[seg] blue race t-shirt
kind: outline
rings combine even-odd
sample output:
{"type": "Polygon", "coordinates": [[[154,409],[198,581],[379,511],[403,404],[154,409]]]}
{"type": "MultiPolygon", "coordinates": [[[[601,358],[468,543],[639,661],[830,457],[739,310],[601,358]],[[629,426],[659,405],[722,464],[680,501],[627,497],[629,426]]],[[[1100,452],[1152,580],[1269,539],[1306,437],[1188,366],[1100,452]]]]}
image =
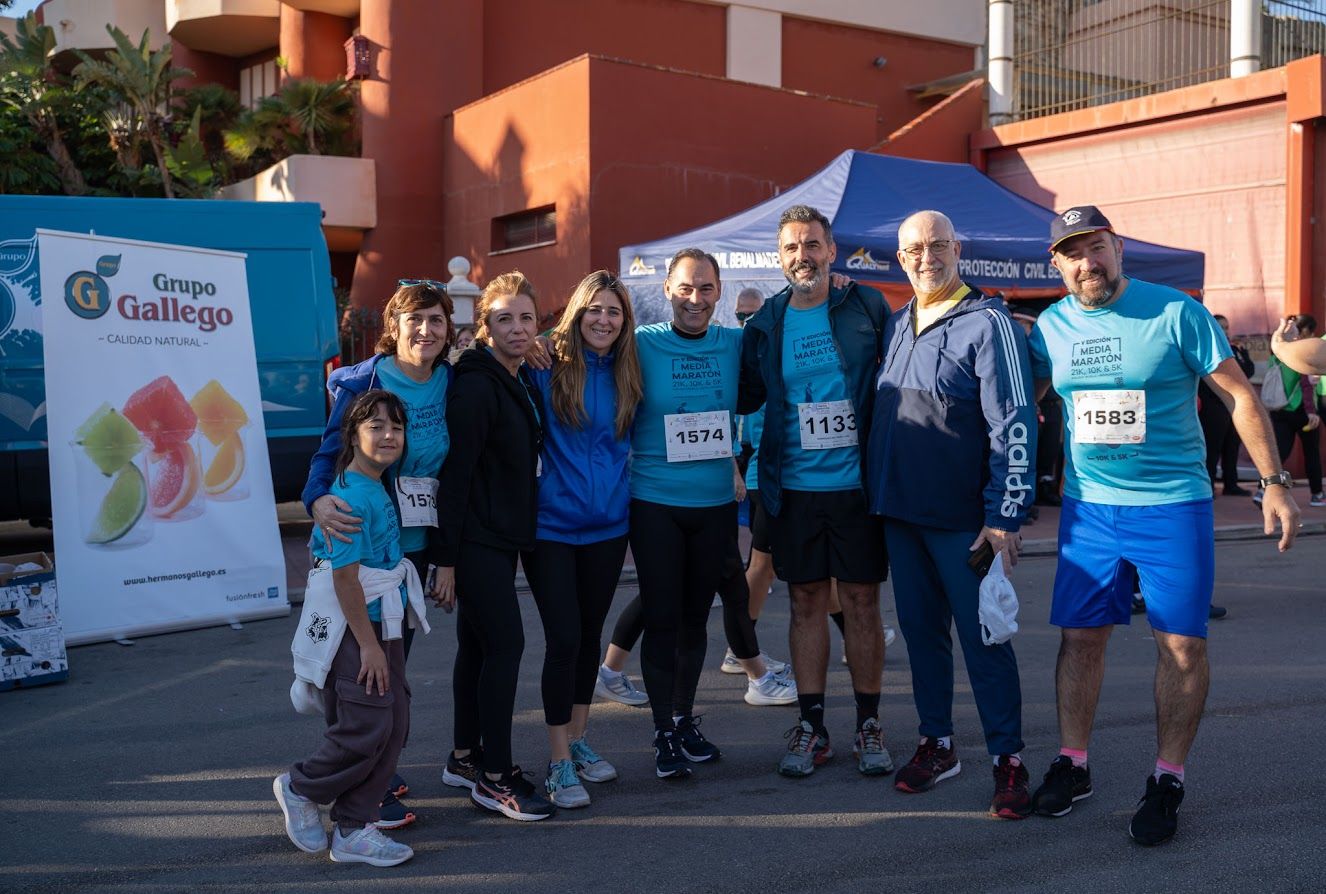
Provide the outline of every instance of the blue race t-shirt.
{"type": "MultiPolygon", "coordinates": [[[[347,502],[350,513],[361,518],[360,532],[346,535],[352,539],[347,543],[332,537],[329,552],[322,532],[315,528],[309,543],[314,560],[328,560],[334,570],[359,563],[378,570],[395,568],[402,558],[399,523],[396,508],[382,483],[348,469],[343,476],[334,476],[329,493],[347,502]]],[[[367,605],[369,620],[381,621],[380,600],[376,599],[367,605]]],[[[403,585],[401,591],[403,602],[409,597],[403,585]]]]}
{"type": "Polygon", "coordinates": [[[1212,490],[1206,470],[1204,440],[1197,414],[1197,382],[1233,354],[1227,340],[1210,313],[1195,300],[1172,288],[1132,279],[1120,297],[1104,308],[1084,308],[1071,294],[1041,313],[1028,341],[1034,377],[1051,378],[1055,391],[1063,398],[1067,442],[1064,493],[1085,502],[1113,505],[1157,505],[1212,498],[1212,490]],[[1117,443],[1100,442],[1090,432],[1127,432],[1127,440],[1117,443]],[[1143,402],[1139,408],[1137,397],[1116,393],[1141,392],[1143,402]]]}
{"type": "MultiPolygon", "coordinates": [[[[403,462],[392,474],[436,479],[449,449],[449,436],[445,415],[445,398],[450,376],[447,367],[439,366],[427,382],[418,383],[400,371],[394,357],[386,357],[377,364],[376,371],[384,388],[402,399],[407,409],[407,449],[403,462]]],[[[413,526],[401,529],[401,548],[409,554],[425,548],[427,527],[413,526]]],[[[444,501],[446,495],[438,494],[439,504],[444,501]]],[[[439,506],[439,511],[448,511],[447,507],[439,506]]]]}
{"type": "Polygon", "coordinates": [[[741,417],[743,433],[741,439],[742,444],[749,443],[753,449],[746,471],[745,482],[748,491],[758,491],[758,464],[760,443],[764,423],[765,409],[762,407],[754,413],[741,417]]]}
{"type": "Polygon", "coordinates": [[[856,425],[854,407],[842,412],[810,415],[804,423],[815,428],[809,435],[850,433],[852,445],[812,449],[803,448],[801,413],[797,405],[846,400],[850,408],[850,392],[830,326],[827,300],[816,307],[800,310],[789,305],[784,318],[782,369],[786,398],[786,409],[783,421],[786,445],[781,478],[783,488],[806,491],[833,491],[853,489],[860,487],[860,449],[855,437],[856,425]]]}
{"type": "Polygon", "coordinates": [[[645,394],[637,411],[632,435],[631,498],[678,507],[711,507],[734,501],[734,471],[735,413],[742,330],[712,325],[700,339],[688,339],[674,333],[669,322],[638,327],[636,338],[645,394]],[[727,425],[720,428],[677,430],[675,425],[685,415],[714,412],[726,413],[727,425]],[[673,437],[673,454],[707,448],[724,455],[706,459],[668,461],[669,436],[673,437]],[[668,435],[667,416],[675,416],[672,434],[668,435]]]}

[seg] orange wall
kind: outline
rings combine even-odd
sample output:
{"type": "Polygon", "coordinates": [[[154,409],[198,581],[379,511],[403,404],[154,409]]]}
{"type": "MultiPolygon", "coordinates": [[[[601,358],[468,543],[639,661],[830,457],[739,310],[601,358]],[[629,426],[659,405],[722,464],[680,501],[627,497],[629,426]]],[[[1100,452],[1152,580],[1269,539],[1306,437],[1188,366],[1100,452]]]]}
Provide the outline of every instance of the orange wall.
{"type": "Polygon", "coordinates": [[[749,207],[800,181],[845,149],[869,146],[875,133],[874,109],[866,105],[753,85],[595,59],[591,60],[592,136],[592,188],[590,199],[593,228],[591,259],[594,266],[617,267],[619,246],[659,238],[709,223],[749,207]],[[640,97],[650,97],[650,108],[672,110],[668,115],[650,114],[641,107],[640,97]],[[794,139],[789,135],[788,121],[801,122],[794,139]]]}
{"type": "Polygon", "coordinates": [[[360,30],[372,45],[372,75],[361,83],[363,156],[375,159],[378,225],[366,233],[356,267],[350,300],[358,306],[380,307],[391,294],[399,276],[447,278],[443,225],[443,166],[448,142],[444,137],[444,115],[481,94],[479,49],[471,41],[450,41],[444,53],[437,39],[437,24],[444,21],[455,34],[475,34],[481,26],[481,11],[470,0],[414,0],[363,0],[360,13],[360,30]]]}
{"type": "Polygon", "coordinates": [[[237,60],[217,54],[194,50],[177,41],[173,41],[171,45],[172,49],[172,64],[177,67],[185,68],[194,72],[194,76],[182,79],[176,82],[176,89],[185,89],[194,86],[216,83],[238,92],[240,66],[237,60]]]}
{"type": "Polygon", "coordinates": [[[974,66],[974,48],[937,41],[783,16],[782,87],[859,100],[879,106],[876,142],[930,108],[934,101],[919,101],[906,87],[971,70],[974,66]],[[872,61],[882,55],[887,61],[883,68],[875,68],[872,61]]]}
{"type": "Polygon", "coordinates": [[[1283,306],[1285,277],[1285,103],[1267,102],[1259,105],[1238,107],[991,151],[986,156],[987,173],[1005,186],[1039,204],[1058,209],[1086,203],[1099,205],[1122,235],[1205,252],[1205,302],[1212,311],[1228,315],[1234,334],[1268,333],[1283,306]]]}
{"type": "Polygon", "coordinates": [[[347,68],[344,44],[353,31],[350,19],[324,13],[307,12],[282,4],[280,10],[280,53],[287,61],[286,75],[291,78],[312,78],[322,81],[330,81],[345,74],[347,68]]]}
{"type": "Polygon", "coordinates": [[[553,3],[546,0],[485,0],[482,38],[484,91],[491,93],[587,52],[721,76],[726,72],[726,8],[679,0],[578,0],[553,3]]]}
{"type": "Polygon", "coordinates": [[[444,212],[447,256],[464,255],[475,264],[470,278],[481,284],[500,273],[519,268],[536,285],[541,314],[561,307],[575,282],[589,270],[589,227],[586,192],[590,171],[589,120],[589,63],[585,58],[507,91],[458,110],[447,121],[444,162],[445,180],[444,212]],[[490,256],[492,218],[552,204],[558,215],[556,245],[490,256]]]}
{"type": "Polygon", "coordinates": [[[918,117],[889,135],[886,142],[874,148],[878,153],[901,157],[955,163],[969,163],[969,134],[982,128],[985,120],[985,80],[978,77],[918,117]]]}

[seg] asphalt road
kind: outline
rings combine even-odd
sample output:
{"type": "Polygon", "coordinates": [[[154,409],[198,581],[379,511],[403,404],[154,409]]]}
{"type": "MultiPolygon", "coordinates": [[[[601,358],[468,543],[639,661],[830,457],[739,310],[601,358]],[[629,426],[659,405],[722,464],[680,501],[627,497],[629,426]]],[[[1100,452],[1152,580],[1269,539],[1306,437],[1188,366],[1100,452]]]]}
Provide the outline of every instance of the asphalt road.
{"type": "MultiPolygon", "coordinates": [[[[698,701],[707,735],[724,749],[722,760],[677,783],[654,778],[647,709],[596,705],[590,741],[621,770],[621,780],[592,788],[593,806],[524,825],[479,810],[438,779],[451,728],[449,670],[454,651],[453,619],[436,612],[434,634],[418,642],[409,668],[414,696],[412,737],[401,763],[420,822],[396,834],[416,850],[416,859],[394,870],[342,865],[299,852],[286,840],[271,792],[271,777],[311,748],[320,734],[318,720],[295,715],[288,702],[289,644],[296,617],[141,639],[131,647],[108,644],[76,648],[68,684],[0,694],[5,770],[0,776],[0,891],[505,891],[509,890],[787,892],[1243,891],[1320,892],[1326,888],[1321,807],[1326,798],[1322,751],[1326,695],[1326,537],[1315,536],[1282,557],[1266,541],[1219,544],[1217,599],[1231,614],[1212,628],[1213,687],[1206,717],[1188,766],[1188,791],[1177,839],[1162,848],[1140,849],[1125,830],[1154,758],[1151,684],[1155,649],[1145,622],[1115,632],[1091,757],[1097,794],[1061,820],[994,821],[985,814],[993,783],[969,689],[960,670],[955,718],[963,773],[927,794],[902,795],[886,780],[859,778],[850,755],[851,687],[835,641],[827,719],[840,756],[807,780],[785,780],[773,772],[796,708],[752,708],[741,702],[741,679],[716,672],[724,643],[717,611],[710,626],[710,658],[698,701]]],[[[1026,758],[1035,782],[1057,750],[1052,675],[1058,633],[1047,624],[1053,559],[1034,557],[1017,569],[1024,627],[1015,640],[1023,675],[1026,758]]],[[[546,759],[538,681],[543,639],[532,603],[524,596],[527,644],[515,721],[516,760],[535,769],[546,759]]],[[[912,753],[915,723],[902,638],[888,654],[882,714],[887,743],[900,763],[912,753]]],[[[786,656],[787,597],[780,586],[759,626],[769,652],[786,656]]],[[[885,600],[885,620],[894,623],[891,597],[885,600]]]]}

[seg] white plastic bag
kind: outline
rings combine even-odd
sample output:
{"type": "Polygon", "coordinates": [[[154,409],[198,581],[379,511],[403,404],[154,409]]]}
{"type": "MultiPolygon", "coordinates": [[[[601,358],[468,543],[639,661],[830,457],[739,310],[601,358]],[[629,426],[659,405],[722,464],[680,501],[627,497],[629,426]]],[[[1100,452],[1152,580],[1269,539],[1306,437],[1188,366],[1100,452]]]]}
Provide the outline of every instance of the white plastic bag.
{"type": "Polygon", "coordinates": [[[984,644],[988,646],[1007,642],[1018,630],[1017,615],[1019,607],[1015,589],[1005,573],[1002,554],[996,553],[995,559],[979,588],[978,618],[984,644]]]}

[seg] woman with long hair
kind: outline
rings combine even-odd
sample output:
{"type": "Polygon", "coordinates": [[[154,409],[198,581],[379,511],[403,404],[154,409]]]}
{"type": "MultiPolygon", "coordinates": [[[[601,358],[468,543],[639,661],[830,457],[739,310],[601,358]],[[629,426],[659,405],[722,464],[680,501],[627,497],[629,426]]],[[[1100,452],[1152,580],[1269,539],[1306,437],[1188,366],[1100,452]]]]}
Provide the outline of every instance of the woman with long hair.
{"type": "Polygon", "coordinates": [[[519,551],[534,548],[537,516],[537,481],[543,413],[539,395],[522,368],[523,358],[535,338],[538,317],[533,287],[523,275],[514,271],[494,278],[485,288],[475,310],[477,329],[474,345],[460,357],[446,408],[452,440],[438,488],[452,509],[441,518],[430,545],[430,558],[437,567],[433,592],[443,608],[460,607],[457,625],[458,646],[453,673],[454,747],[444,767],[443,783],[470,789],[473,803],[518,820],[541,820],[555,810],[522,775],[512,760],[512,718],[524,641],[522,620],[514,584],[519,551]]]}
{"type": "Polygon", "coordinates": [[[591,801],[581,781],[602,782],[617,778],[615,767],[597,755],[585,739],[589,710],[595,687],[602,629],[617,586],[626,551],[630,494],[627,473],[631,428],[643,390],[634,332],[634,316],[627,288],[608,270],[599,270],[582,279],[550,338],[553,368],[529,372],[548,410],[544,426],[537,537],[534,549],[523,553],[523,564],[543,623],[546,645],[541,687],[551,752],[545,791],[558,807],[586,807],[591,801]]]}

